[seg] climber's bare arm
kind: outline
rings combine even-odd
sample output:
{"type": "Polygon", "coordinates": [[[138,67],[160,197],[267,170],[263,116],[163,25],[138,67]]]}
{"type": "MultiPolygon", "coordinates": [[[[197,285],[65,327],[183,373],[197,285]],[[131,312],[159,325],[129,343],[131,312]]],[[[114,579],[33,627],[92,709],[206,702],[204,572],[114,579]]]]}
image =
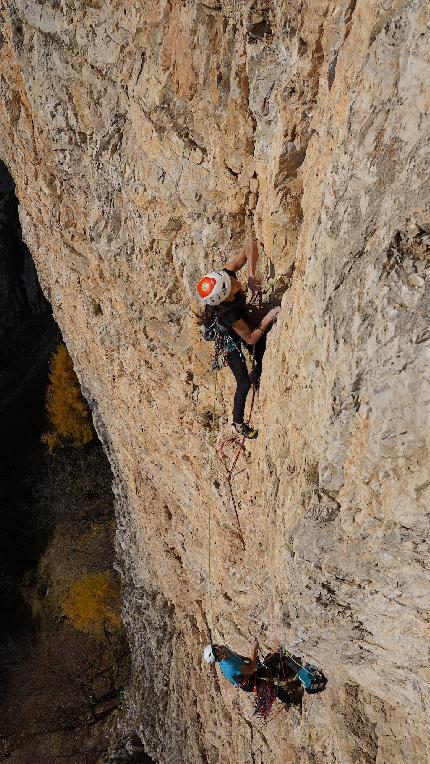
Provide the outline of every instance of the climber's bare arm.
{"type": "Polygon", "coordinates": [[[251,329],[246,322],[242,319],[234,323],[232,328],[244,341],[247,345],[255,345],[269,327],[277,318],[281,309],[277,307],[271,310],[262,320],[259,327],[254,330],[251,329]]]}
{"type": "Polygon", "coordinates": [[[259,255],[258,252],[257,242],[255,240],[251,240],[245,247],[248,265],[248,277],[251,277],[255,279],[255,271],[259,255]]]}
{"type": "Polygon", "coordinates": [[[250,240],[245,246],[236,256],[225,265],[226,269],[236,272],[242,268],[248,262],[248,275],[254,277],[255,277],[255,269],[258,258],[258,253],[257,242],[254,240],[250,240]]]}
{"type": "Polygon", "coordinates": [[[251,660],[247,663],[243,663],[241,666],[240,671],[240,675],[243,676],[248,676],[254,674],[256,670],[256,662],[255,662],[251,660]]]}
{"type": "Polygon", "coordinates": [[[234,323],[232,327],[237,334],[243,339],[245,343],[249,345],[253,345],[261,338],[264,333],[261,326],[257,330],[252,331],[248,325],[244,320],[240,319],[240,320],[234,323]]]}

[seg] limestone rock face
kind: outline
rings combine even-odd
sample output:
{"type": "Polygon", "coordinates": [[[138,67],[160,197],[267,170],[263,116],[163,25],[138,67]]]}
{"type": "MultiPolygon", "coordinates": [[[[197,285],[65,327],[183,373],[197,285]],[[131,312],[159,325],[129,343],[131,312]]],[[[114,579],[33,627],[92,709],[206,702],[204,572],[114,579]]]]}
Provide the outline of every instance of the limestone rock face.
{"type": "MultiPolygon", "coordinates": [[[[428,656],[430,594],[428,541],[429,473],[429,326],[430,186],[428,176],[430,125],[429,5],[423,0],[283,0],[60,1],[4,0],[2,11],[0,74],[2,155],[16,181],[24,234],[87,395],[116,476],[119,554],[124,571],[127,623],[134,656],[134,684],[129,694],[130,722],[155,760],[164,764],[312,762],[427,762],[430,678],[428,656]],[[200,339],[193,283],[211,266],[220,266],[244,244],[252,230],[260,243],[262,273],[274,271],[278,291],[284,291],[282,316],[270,334],[254,421],[261,433],[240,460],[235,486],[246,549],[241,548],[236,521],[210,428],[214,389],[210,347],[200,339]],[[249,696],[238,693],[200,660],[211,627],[215,638],[245,654],[254,635],[267,647],[280,640],[323,667],[330,681],[325,694],[304,698],[303,711],[280,712],[267,728],[253,717],[249,696]],[[208,519],[211,514],[211,585],[208,574],[208,519]]],[[[227,432],[233,388],[228,369],[219,376],[215,411],[218,430],[227,432]]]]}

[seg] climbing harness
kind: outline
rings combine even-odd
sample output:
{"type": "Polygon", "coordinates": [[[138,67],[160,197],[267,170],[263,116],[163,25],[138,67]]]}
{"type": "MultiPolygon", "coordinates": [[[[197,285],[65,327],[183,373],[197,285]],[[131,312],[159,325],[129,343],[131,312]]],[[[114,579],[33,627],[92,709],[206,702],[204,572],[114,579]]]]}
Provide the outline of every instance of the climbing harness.
{"type": "Polygon", "coordinates": [[[241,343],[236,343],[229,333],[228,329],[223,326],[216,315],[209,325],[204,329],[203,338],[207,341],[215,341],[214,356],[212,366],[213,371],[222,370],[223,367],[228,365],[228,355],[235,350],[237,350],[242,360],[245,361],[241,343]]]}
{"type": "MultiPolygon", "coordinates": [[[[255,709],[254,714],[259,716],[266,722],[268,721],[275,701],[279,696],[280,689],[278,683],[286,681],[285,668],[282,660],[283,656],[280,651],[268,654],[262,661],[261,664],[267,671],[269,668],[269,678],[262,678],[258,682],[258,670],[256,680],[256,697],[254,705],[255,709]],[[271,669],[273,662],[278,658],[278,668],[276,677],[271,669]]],[[[287,705],[283,700],[284,706],[287,705]]]]}
{"type": "MultiPolygon", "coordinates": [[[[252,679],[252,686],[249,679],[245,680],[241,685],[242,688],[248,691],[252,689],[255,695],[254,700],[254,715],[260,716],[266,723],[271,716],[272,709],[276,699],[280,699],[284,707],[298,701],[297,694],[298,685],[291,689],[287,696],[287,689],[283,686],[285,682],[291,682],[291,677],[286,677],[285,670],[284,655],[279,651],[269,654],[258,663],[256,672],[252,679]],[[278,661],[278,666],[276,670],[273,664],[278,661]],[[282,683],[282,690],[279,684],[282,683]]],[[[296,678],[294,674],[292,682],[294,682],[296,678]]]]}

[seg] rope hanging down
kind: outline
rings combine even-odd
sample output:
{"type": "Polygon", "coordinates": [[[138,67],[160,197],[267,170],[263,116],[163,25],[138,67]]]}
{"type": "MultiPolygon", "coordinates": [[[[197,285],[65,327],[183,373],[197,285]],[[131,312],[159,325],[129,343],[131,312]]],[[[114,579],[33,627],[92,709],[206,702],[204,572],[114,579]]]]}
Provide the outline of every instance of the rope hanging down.
{"type": "Polygon", "coordinates": [[[217,370],[215,370],[214,390],[212,411],[211,434],[210,465],[210,470],[211,490],[208,507],[208,584],[209,594],[210,616],[210,621],[209,628],[211,640],[214,626],[213,609],[212,584],[211,536],[212,527],[211,529],[212,519],[211,514],[213,497],[212,499],[212,482],[214,473],[213,456],[215,449],[215,444],[216,440],[215,435],[215,413],[217,393],[217,370]]]}
{"type": "MultiPolygon", "coordinates": [[[[222,447],[228,443],[237,441],[237,436],[229,437],[222,442],[220,449],[216,452],[216,409],[217,387],[217,378],[218,366],[214,365],[215,374],[213,404],[212,409],[211,432],[210,466],[211,486],[213,481],[214,471],[213,454],[217,453],[219,458],[221,454],[221,460],[225,468],[230,497],[234,509],[239,536],[243,550],[247,549],[246,548],[245,542],[240,523],[237,503],[233,489],[234,469],[241,452],[245,450],[244,443],[246,438],[242,436],[240,444],[230,469],[227,468],[225,455],[222,447]]],[[[212,490],[208,508],[208,581],[210,613],[210,621],[209,628],[211,639],[214,626],[212,584],[212,490]]],[[[255,398],[256,389],[255,380],[255,347],[253,347],[252,360],[252,375],[253,379],[251,403],[247,423],[248,425],[251,419],[255,398]]],[[[256,293],[252,298],[251,303],[258,299],[260,309],[262,302],[262,293],[256,293]]]]}
{"type": "MultiPolygon", "coordinates": [[[[243,550],[246,548],[243,534],[241,528],[238,510],[238,504],[233,491],[234,470],[240,455],[245,449],[245,439],[244,435],[239,442],[239,446],[230,468],[228,468],[226,463],[227,459],[224,449],[227,444],[237,442],[237,436],[233,435],[223,439],[218,449],[218,455],[223,464],[225,470],[228,487],[231,500],[235,514],[240,538],[243,550]]],[[[255,398],[256,391],[255,374],[255,346],[253,346],[252,355],[252,395],[249,413],[246,424],[250,424],[255,398]]],[[[258,306],[261,310],[262,304],[262,293],[257,291],[251,299],[250,304],[258,302],[258,306]]]]}
{"type": "MultiPolygon", "coordinates": [[[[243,550],[245,550],[246,546],[241,528],[238,510],[238,504],[235,497],[233,489],[233,482],[235,475],[234,470],[240,455],[245,449],[245,436],[242,436],[239,446],[230,468],[228,470],[226,463],[226,458],[223,448],[230,442],[237,442],[237,437],[233,436],[223,440],[218,450],[218,454],[223,464],[226,474],[226,478],[229,490],[231,500],[235,514],[238,528],[238,532],[243,550]]],[[[247,423],[248,425],[251,419],[253,407],[255,399],[256,388],[254,380],[252,387],[252,395],[250,408],[247,423]]],[[[255,372],[255,351],[253,348],[253,379],[255,372]]]]}

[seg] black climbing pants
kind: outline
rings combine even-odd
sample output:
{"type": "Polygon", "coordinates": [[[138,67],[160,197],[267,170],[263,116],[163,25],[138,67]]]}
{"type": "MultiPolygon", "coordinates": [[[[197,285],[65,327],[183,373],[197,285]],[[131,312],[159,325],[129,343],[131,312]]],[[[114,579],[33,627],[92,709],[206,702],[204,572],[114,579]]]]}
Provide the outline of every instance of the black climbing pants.
{"type": "Polygon", "coordinates": [[[258,342],[253,346],[246,346],[251,355],[255,347],[254,366],[253,371],[249,375],[246,363],[241,353],[237,349],[230,352],[228,356],[228,364],[234,375],[237,385],[234,398],[233,415],[233,422],[238,424],[243,423],[246,399],[252,383],[258,388],[262,369],[262,361],[266,346],[266,335],[264,334],[258,342]]]}

